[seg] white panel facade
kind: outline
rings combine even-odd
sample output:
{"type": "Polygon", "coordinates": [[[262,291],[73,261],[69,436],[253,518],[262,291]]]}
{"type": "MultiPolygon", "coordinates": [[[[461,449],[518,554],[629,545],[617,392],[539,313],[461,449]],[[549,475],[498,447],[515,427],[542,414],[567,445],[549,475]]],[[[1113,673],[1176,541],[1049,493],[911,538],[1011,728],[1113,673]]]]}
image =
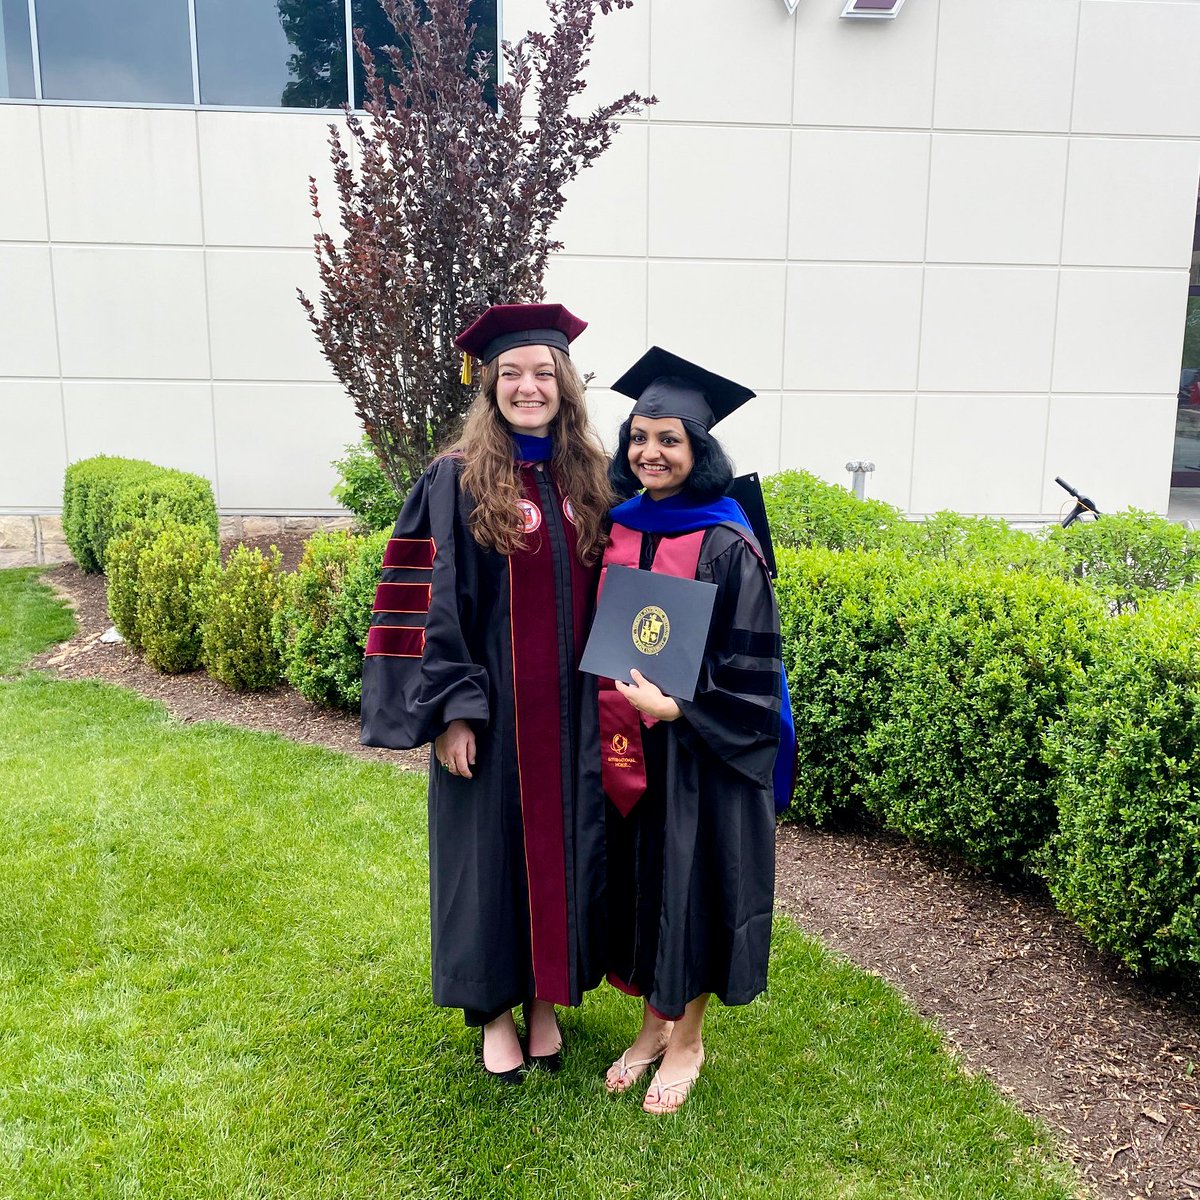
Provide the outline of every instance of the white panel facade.
{"type": "Polygon", "coordinates": [[[333,508],[329,492],[338,480],[330,462],[341,457],[344,446],[359,439],[361,431],[348,398],[336,384],[247,384],[217,383],[212,386],[221,505],[233,512],[308,511],[333,508]]]}
{"type": "Polygon", "coordinates": [[[933,135],[928,208],[928,259],[934,263],[1058,264],[1061,249],[1068,146],[1066,136],[1037,136],[940,133],[933,135]]]}
{"type": "Polygon", "coordinates": [[[144,379],[204,379],[210,375],[203,254],[197,249],[119,246],[55,246],[53,253],[54,279],[63,376],[144,379]]]}
{"type": "Polygon", "coordinates": [[[916,385],[920,330],[923,272],[918,265],[830,264],[792,264],[788,271],[784,382],[786,389],[868,391],[913,389],[916,385]]]}
{"type": "MultiPolygon", "coordinates": [[[[1109,506],[1165,507],[1200,155],[1200,0],[911,0],[894,21],[842,21],[843,0],[801,0],[791,15],[782,0],[636,0],[633,8],[597,18],[588,92],[575,103],[579,113],[630,90],[656,93],[660,103],[626,122],[608,153],[569,186],[547,290],[592,322],[575,349],[580,369],[595,372],[591,408],[610,442],[629,402],[604,390],[649,344],[660,344],[757,389],[762,397],[728,424],[727,439],[741,467],[763,471],[799,466],[844,483],[847,458],[873,458],[870,492],[916,514],[949,507],[1052,520],[1061,499],[1051,477],[1060,472],[1109,506]]],[[[0,139],[13,163],[0,198],[0,510],[55,506],[63,462],[102,447],[211,473],[225,511],[332,511],[330,462],[357,433],[352,411],[319,352],[294,293],[315,283],[307,177],[318,177],[326,228],[336,220],[325,128],[339,113],[122,109],[0,102],[0,139]]],[[[546,0],[504,0],[505,36],[546,23],[546,0]]]]}
{"type": "Polygon", "coordinates": [[[200,245],[202,237],[195,111],[137,110],[48,106],[41,112],[50,237],[56,242],[200,245]]]}
{"type": "Polygon", "coordinates": [[[1078,133],[1200,137],[1200,72],[1196,68],[1196,49],[1200,42],[1200,4],[1181,0],[1082,0],[1079,34],[1072,130],[1078,133]]]}
{"type": "Polygon", "coordinates": [[[1082,396],[1054,395],[1050,402],[1046,449],[1046,477],[1041,509],[1056,515],[1067,495],[1052,481],[1059,475],[1091,496],[1103,510],[1117,511],[1129,506],[1162,513],[1168,501],[1173,436],[1176,418],[1175,397],[1092,395],[1082,396]],[[1090,492],[1082,484],[1087,478],[1104,481],[1090,492]]]}
{"type": "Polygon", "coordinates": [[[0,428],[5,432],[0,447],[0,507],[22,511],[61,506],[63,474],[68,461],[63,421],[61,386],[58,381],[38,380],[7,381],[0,378],[0,428]]]}
{"type": "Polygon", "coordinates": [[[205,240],[209,246],[272,247],[312,247],[314,234],[322,228],[335,236],[340,228],[328,146],[329,124],[341,124],[336,114],[295,112],[273,114],[218,112],[197,113],[199,154],[205,240]],[[308,195],[309,176],[316,178],[322,208],[320,225],[314,217],[308,195]]]}
{"type": "Polygon", "coordinates": [[[947,508],[970,513],[996,513],[1025,517],[1038,514],[1042,503],[1043,455],[1037,449],[1044,444],[1049,399],[1045,395],[920,395],[916,404],[910,511],[921,515],[947,508]]]}
{"type": "Polygon", "coordinates": [[[957,0],[939,5],[936,93],[933,123],[945,129],[1051,132],[1069,129],[1080,0],[957,0]]]}
{"type": "Polygon", "coordinates": [[[790,259],[919,262],[924,258],[927,215],[927,190],[930,168],[930,139],[928,133],[840,130],[795,130],[792,135],[792,158],[788,255],[790,259]]]}
{"type": "Polygon", "coordinates": [[[144,459],[163,466],[197,473],[211,480],[215,478],[216,467],[211,384],[199,383],[65,380],[62,386],[67,441],[72,461],[105,453],[144,459]]]}
{"type": "Polygon", "coordinates": [[[908,394],[858,396],[852,400],[842,392],[819,392],[785,397],[781,418],[780,456],[782,468],[800,466],[831,483],[846,484],[849,478],[845,468],[848,461],[864,460],[876,463],[876,471],[870,475],[869,495],[907,510],[910,502],[915,396],[908,394]]]}
{"type": "Polygon", "coordinates": [[[54,285],[50,249],[45,245],[0,245],[0,376],[58,376],[59,363],[54,305],[54,285]]]}
{"type": "Polygon", "coordinates": [[[210,313],[213,378],[232,380],[286,380],[327,381],[333,376],[299,301],[297,287],[312,299],[318,291],[319,282],[314,255],[303,250],[210,250],[205,254],[210,313]]]}
{"type": "Polygon", "coordinates": [[[3,184],[0,188],[0,241],[44,241],[48,235],[39,117],[39,110],[30,106],[0,105],[0,140],[11,168],[20,163],[19,169],[6,170],[3,184]]]}
{"type": "Polygon", "coordinates": [[[649,253],[655,258],[783,259],[787,249],[789,134],[787,130],[755,127],[691,126],[660,125],[653,121],[649,131],[649,253]]]}

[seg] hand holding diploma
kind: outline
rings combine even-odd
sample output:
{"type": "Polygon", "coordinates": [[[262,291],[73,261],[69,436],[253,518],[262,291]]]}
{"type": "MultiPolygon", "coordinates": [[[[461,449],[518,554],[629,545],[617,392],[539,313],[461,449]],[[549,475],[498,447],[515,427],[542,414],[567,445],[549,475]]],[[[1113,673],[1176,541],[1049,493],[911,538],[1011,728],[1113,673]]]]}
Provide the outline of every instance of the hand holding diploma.
{"type": "Polygon", "coordinates": [[[644,714],[657,720],[674,721],[681,715],[680,707],[672,697],[666,695],[652,682],[644,677],[640,671],[632,667],[630,673],[633,680],[632,685],[618,679],[614,681],[617,689],[630,705],[644,714]]]}

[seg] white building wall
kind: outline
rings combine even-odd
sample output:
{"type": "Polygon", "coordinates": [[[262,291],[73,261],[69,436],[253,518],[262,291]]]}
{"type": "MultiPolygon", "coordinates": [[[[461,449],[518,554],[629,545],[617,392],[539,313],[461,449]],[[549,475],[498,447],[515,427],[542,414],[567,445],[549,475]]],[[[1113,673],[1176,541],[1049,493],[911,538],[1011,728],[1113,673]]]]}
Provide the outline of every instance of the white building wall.
{"type": "MultiPolygon", "coordinates": [[[[606,387],[648,345],[657,343],[755,387],[760,397],[719,429],[742,469],[806,468],[843,483],[847,458],[874,459],[871,493],[918,515],[946,507],[1040,520],[1059,511],[1058,473],[1111,509],[1131,504],[1165,511],[1200,148],[1200,0],[908,0],[895,21],[840,21],[843,0],[802,0],[791,17],[781,0],[642,0],[599,21],[586,103],[634,89],[657,94],[660,103],[626,124],[609,153],[570,187],[547,290],[592,322],[574,357],[596,375],[592,407],[609,438],[629,404],[606,387]]],[[[294,295],[314,285],[307,175],[331,198],[325,113],[121,109],[0,103],[0,142],[7,162],[29,164],[0,185],[0,513],[57,508],[65,463],[100,452],[139,456],[213,477],[222,509],[233,512],[330,511],[331,459],[359,433],[349,403],[331,378],[294,295]]],[[[545,0],[504,0],[506,38],[545,21],[545,0]]]]}

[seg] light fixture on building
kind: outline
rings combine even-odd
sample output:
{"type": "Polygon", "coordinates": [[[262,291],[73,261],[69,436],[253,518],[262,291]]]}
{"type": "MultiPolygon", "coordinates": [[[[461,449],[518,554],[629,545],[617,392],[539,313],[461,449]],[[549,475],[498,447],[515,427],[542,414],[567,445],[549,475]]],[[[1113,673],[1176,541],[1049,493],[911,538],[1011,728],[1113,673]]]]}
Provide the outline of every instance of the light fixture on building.
{"type": "Polygon", "coordinates": [[[905,0],[848,0],[841,14],[841,18],[870,19],[895,19],[905,0]]]}
{"type": "Polygon", "coordinates": [[[800,0],[783,0],[789,14],[794,14],[800,0]]]}

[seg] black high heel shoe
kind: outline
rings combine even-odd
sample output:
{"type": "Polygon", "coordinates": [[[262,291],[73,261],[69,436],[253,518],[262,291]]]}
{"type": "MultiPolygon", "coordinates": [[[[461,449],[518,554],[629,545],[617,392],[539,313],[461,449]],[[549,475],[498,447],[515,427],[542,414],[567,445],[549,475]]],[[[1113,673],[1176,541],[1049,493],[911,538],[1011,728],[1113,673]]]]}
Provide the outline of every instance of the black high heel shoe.
{"type": "Polygon", "coordinates": [[[562,1062],[561,1029],[560,1030],[560,1046],[551,1053],[543,1055],[533,1055],[530,1051],[530,1004],[522,1004],[522,1012],[526,1030],[526,1034],[522,1039],[522,1048],[530,1068],[543,1070],[550,1074],[555,1074],[561,1070],[562,1062]]]}
{"type": "MultiPolygon", "coordinates": [[[[522,1084],[529,1065],[525,1059],[518,1065],[505,1071],[494,1071],[486,1066],[483,1049],[483,1033],[481,1028],[480,1035],[480,1040],[476,1050],[476,1056],[485,1073],[500,1084],[512,1086],[522,1084]]],[[[522,1048],[524,1055],[524,1046],[522,1048]]]]}

